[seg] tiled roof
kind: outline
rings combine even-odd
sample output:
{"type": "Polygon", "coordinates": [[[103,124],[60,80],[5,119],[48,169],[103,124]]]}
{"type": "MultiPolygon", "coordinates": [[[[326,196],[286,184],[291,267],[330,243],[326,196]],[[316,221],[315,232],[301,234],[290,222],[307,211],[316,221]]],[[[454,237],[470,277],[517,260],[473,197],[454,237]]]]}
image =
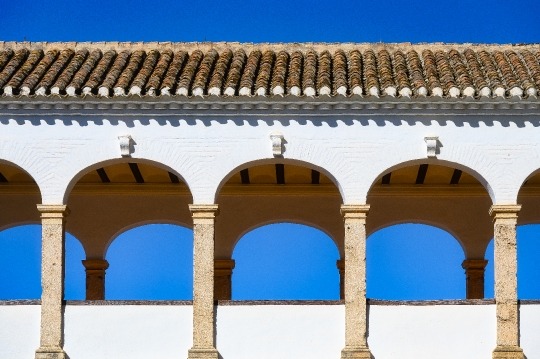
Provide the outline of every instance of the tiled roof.
{"type": "Polygon", "coordinates": [[[226,43],[34,43],[0,42],[0,93],[4,96],[95,96],[99,97],[128,96],[244,96],[362,96],[479,98],[484,97],[535,97],[540,89],[540,45],[408,44],[252,44],[226,43]]]}

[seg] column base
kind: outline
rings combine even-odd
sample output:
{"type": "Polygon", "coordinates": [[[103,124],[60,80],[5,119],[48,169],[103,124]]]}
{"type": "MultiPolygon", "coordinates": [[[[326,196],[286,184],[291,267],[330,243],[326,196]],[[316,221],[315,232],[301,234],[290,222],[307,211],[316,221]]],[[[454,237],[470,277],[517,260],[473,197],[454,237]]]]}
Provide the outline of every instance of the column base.
{"type": "Polygon", "coordinates": [[[66,354],[63,349],[58,347],[58,348],[53,347],[51,348],[41,348],[37,349],[35,355],[35,359],[65,359],[67,358],[66,354]]]}
{"type": "Polygon", "coordinates": [[[365,347],[345,347],[341,352],[341,359],[372,359],[373,357],[369,348],[365,347]]]}
{"type": "Polygon", "coordinates": [[[497,346],[493,352],[493,354],[492,358],[495,359],[525,359],[523,351],[520,347],[516,346],[497,346]]]}
{"type": "Polygon", "coordinates": [[[218,359],[219,355],[218,351],[214,348],[192,348],[188,350],[188,359],[218,359]]]}

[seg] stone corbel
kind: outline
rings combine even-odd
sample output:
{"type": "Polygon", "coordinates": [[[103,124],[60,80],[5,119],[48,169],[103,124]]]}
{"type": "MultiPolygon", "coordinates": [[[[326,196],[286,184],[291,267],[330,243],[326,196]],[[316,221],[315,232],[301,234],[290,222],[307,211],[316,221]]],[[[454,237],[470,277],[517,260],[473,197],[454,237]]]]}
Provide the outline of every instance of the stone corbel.
{"type": "Polygon", "coordinates": [[[284,137],[282,133],[278,132],[273,132],[270,134],[270,138],[272,142],[272,148],[273,156],[276,157],[281,157],[283,154],[284,137]]]}
{"type": "Polygon", "coordinates": [[[118,137],[119,141],[121,156],[124,157],[130,157],[132,152],[132,140],[131,136],[127,135],[123,135],[118,137]]]}
{"type": "Polygon", "coordinates": [[[427,147],[427,157],[430,158],[435,158],[437,157],[438,147],[439,143],[438,136],[426,136],[424,139],[426,143],[427,147]]]}

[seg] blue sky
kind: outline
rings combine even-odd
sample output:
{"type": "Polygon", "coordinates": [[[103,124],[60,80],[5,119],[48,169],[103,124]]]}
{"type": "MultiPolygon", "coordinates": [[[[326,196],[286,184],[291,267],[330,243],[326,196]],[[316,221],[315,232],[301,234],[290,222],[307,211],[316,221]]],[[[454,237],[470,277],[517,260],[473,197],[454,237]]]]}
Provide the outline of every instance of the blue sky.
{"type": "MultiPolygon", "coordinates": [[[[537,1],[211,1],[57,1],[0,0],[0,41],[189,41],[290,42],[423,42],[540,43],[540,6],[537,1]]],[[[282,224],[263,227],[248,233],[239,243],[233,256],[237,263],[233,287],[234,299],[338,299],[337,251],[330,238],[317,230],[297,225],[282,224]]],[[[388,299],[435,299],[464,297],[463,253],[456,240],[441,230],[420,225],[402,225],[381,230],[368,238],[368,297],[388,299]]],[[[112,263],[106,278],[108,299],[187,299],[191,297],[192,232],[188,229],[167,225],[154,225],[134,229],[122,235],[111,246],[106,258],[112,263]]],[[[39,298],[40,226],[24,226],[0,232],[0,299],[39,298]]],[[[540,298],[540,267],[535,255],[540,252],[539,225],[518,228],[519,262],[519,297],[524,298],[540,298]]],[[[76,239],[68,235],[66,241],[66,299],[84,298],[84,270],[80,262],[84,257],[84,251],[76,239]]],[[[486,274],[486,297],[493,297],[492,243],[485,254],[490,261],[486,274]]]]}

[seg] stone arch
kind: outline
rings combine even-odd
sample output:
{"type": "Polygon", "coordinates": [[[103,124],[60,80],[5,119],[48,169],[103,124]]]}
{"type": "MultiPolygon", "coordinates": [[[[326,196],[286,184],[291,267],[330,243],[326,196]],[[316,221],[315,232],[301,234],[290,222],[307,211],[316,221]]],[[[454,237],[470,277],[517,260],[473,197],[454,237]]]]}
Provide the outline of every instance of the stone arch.
{"type": "Polygon", "coordinates": [[[185,223],[180,221],[162,220],[145,220],[147,221],[142,221],[131,224],[122,228],[115,233],[109,240],[104,249],[103,258],[106,258],[107,251],[112,243],[121,235],[133,229],[144,226],[153,224],[160,225],[160,224],[167,225],[174,225],[188,229],[192,229],[192,224],[185,223]]]}
{"type": "Polygon", "coordinates": [[[261,222],[257,224],[244,229],[240,233],[237,237],[232,248],[231,253],[232,254],[236,246],[241,239],[247,234],[262,227],[274,224],[297,224],[309,227],[311,227],[320,231],[327,235],[334,243],[339,252],[341,251],[338,245],[338,240],[334,237],[336,237],[330,230],[319,225],[315,223],[310,222],[297,219],[292,220],[290,219],[272,219],[270,220],[261,222]]]}
{"type": "Polygon", "coordinates": [[[374,228],[369,228],[367,232],[367,238],[369,239],[370,236],[384,229],[398,225],[409,224],[419,224],[428,226],[436,228],[448,233],[452,236],[455,241],[459,244],[464,256],[467,254],[465,246],[463,242],[454,230],[448,226],[444,224],[433,221],[422,219],[402,219],[386,223],[378,226],[374,228]]]}
{"type": "Polygon", "coordinates": [[[397,162],[381,170],[380,167],[377,173],[373,172],[366,183],[369,183],[368,191],[366,193],[366,197],[373,186],[377,181],[380,178],[386,174],[393,171],[411,166],[422,164],[435,165],[450,167],[458,169],[471,175],[481,183],[491,198],[493,203],[496,203],[496,196],[494,190],[488,181],[486,176],[482,175],[479,171],[458,162],[431,158],[423,158],[417,159],[397,162]]]}
{"type": "Polygon", "coordinates": [[[233,168],[227,168],[226,173],[222,176],[214,190],[214,201],[216,200],[221,190],[227,181],[235,174],[244,169],[261,165],[272,164],[276,164],[293,165],[308,168],[322,173],[331,180],[338,189],[342,198],[346,198],[345,189],[341,185],[339,180],[333,173],[322,166],[315,163],[297,159],[285,158],[263,158],[242,163],[233,168]]]}
{"type": "Polygon", "coordinates": [[[65,186],[63,192],[63,196],[62,203],[66,204],[70,194],[73,188],[78,181],[86,174],[91,171],[95,170],[104,166],[108,166],[117,164],[130,163],[140,163],[159,168],[169,172],[176,176],[185,183],[190,188],[189,183],[185,180],[183,176],[171,167],[161,162],[146,159],[142,158],[120,158],[110,159],[99,162],[94,163],[86,167],[82,168],[78,168],[75,174],[71,176],[71,177],[65,186]]]}

